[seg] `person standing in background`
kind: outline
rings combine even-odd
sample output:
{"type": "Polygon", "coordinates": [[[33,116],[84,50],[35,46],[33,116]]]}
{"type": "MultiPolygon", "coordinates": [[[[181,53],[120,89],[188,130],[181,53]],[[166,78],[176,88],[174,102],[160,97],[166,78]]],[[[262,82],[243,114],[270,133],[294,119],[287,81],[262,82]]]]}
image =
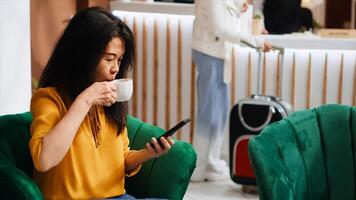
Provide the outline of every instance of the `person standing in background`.
{"type": "Polygon", "coordinates": [[[301,0],[264,0],[263,12],[265,19],[265,25],[267,30],[272,34],[281,34],[288,33],[297,32],[299,28],[301,15],[300,11],[301,5],[301,0]]]}
{"type": "Polygon", "coordinates": [[[193,31],[192,52],[193,60],[196,66],[198,73],[197,87],[198,99],[198,114],[196,120],[196,134],[193,143],[197,153],[197,166],[191,178],[192,181],[215,181],[228,179],[229,175],[229,170],[225,161],[220,158],[221,149],[224,137],[225,128],[230,105],[229,99],[228,84],[231,78],[231,69],[230,60],[233,47],[233,43],[239,43],[241,39],[257,47],[262,47],[264,51],[269,51],[271,47],[270,43],[259,40],[250,35],[240,34],[238,21],[241,13],[247,10],[247,3],[243,0],[195,0],[195,18],[193,31]]]}
{"type": "MultiPolygon", "coordinates": [[[[263,33],[279,34],[288,34],[293,32],[297,32],[303,30],[309,30],[313,28],[313,18],[312,13],[310,9],[301,7],[301,0],[247,0],[253,5],[254,11],[254,15],[258,15],[264,20],[264,24],[266,31],[263,31],[263,33]]],[[[312,0],[312,2],[318,4],[322,3],[322,0],[312,0]]]]}

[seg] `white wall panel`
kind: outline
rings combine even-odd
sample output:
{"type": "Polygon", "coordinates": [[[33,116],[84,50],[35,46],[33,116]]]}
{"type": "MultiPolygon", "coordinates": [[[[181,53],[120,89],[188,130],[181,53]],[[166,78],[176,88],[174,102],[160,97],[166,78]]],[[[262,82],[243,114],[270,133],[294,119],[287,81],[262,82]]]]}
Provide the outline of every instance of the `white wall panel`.
{"type": "Polygon", "coordinates": [[[29,111],[29,107],[31,95],[31,69],[30,52],[31,54],[30,45],[30,11],[29,0],[0,0],[0,115],[17,113],[29,111]]]}

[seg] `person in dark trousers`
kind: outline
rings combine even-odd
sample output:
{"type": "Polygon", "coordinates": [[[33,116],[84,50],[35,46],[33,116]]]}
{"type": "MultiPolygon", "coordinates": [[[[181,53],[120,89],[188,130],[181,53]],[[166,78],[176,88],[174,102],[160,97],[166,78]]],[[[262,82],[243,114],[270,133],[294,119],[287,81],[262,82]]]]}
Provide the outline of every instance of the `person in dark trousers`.
{"type": "Polygon", "coordinates": [[[253,0],[253,5],[256,13],[260,14],[263,13],[264,21],[266,30],[271,34],[286,34],[294,32],[298,32],[302,30],[308,30],[313,28],[313,19],[312,12],[307,8],[301,8],[301,0],[253,0]]]}
{"type": "Polygon", "coordinates": [[[267,30],[270,34],[280,34],[296,32],[299,30],[301,11],[300,13],[301,0],[265,0],[263,8],[263,12],[265,19],[265,26],[267,30]]]}

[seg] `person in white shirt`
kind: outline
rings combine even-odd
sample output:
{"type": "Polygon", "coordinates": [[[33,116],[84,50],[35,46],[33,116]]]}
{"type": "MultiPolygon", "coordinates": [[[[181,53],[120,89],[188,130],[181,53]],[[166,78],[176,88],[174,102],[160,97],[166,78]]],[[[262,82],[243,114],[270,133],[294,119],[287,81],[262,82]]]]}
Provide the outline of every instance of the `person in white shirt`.
{"type": "Polygon", "coordinates": [[[241,12],[246,11],[247,7],[245,0],[195,0],[195,17],[193,33],[192,50],[193,59],[198,73],[197,87],[198,99],[198,114],[196,120],[196,132],[193,143],[197,153],[197,166],[191,179],[193,181],[215,181],[229,178],[229,171],[225,162],[220,157],[221,150],[227,118],[230,106],[229,97],[228,84],[231,78],[231,69],[230,60],[232,51],[233,43],[239,43],[241,39],[246,41],[254,46],[259,47],[266,51],[271,50],[271,45],[267,42],[257,39],[250,35],[245,35],[240,32],[238,20],[241,12]]]}

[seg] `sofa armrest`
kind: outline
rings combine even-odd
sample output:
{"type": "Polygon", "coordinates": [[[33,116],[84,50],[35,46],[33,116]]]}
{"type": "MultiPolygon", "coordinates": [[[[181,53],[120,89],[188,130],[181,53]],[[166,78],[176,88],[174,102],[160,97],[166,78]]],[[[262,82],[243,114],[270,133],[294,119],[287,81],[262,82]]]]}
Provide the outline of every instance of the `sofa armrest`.
{"type": "MultiPolygon", "coordinates": [[[[156,159],[153,159],[143,164],[143,165],[139,173],[132,177],[126,179],[126,187],[127,193],[139,198],[149,197],[154,198],[165,198],[173,200],[178,199],[182,199],[188,186],[191,175],[195,168],[196,158],[196,154],[192,146],[188,143],[176,140],[176,143],[172,147],[168,153],[156,159]]],[[[152,137],[157,137],[163,134],[165,131],[158,127],[148,124],[144,124],[137,133],[135,139],[131,145],[131,149],[141,149],[145,148],[145,144],[150,141],[152,137]]]]}
{"type": "Polygon", "coordinates": [[[196,166],[196,153],[192,146],[185,142],[180,141],[176,141],[176,143],[170,151],[170,152],[166,154],[155,160],[151,168],[150,174],[147,183],[146,187],[147,193],[146,192],[147,197],[157,197],[166,198],[172,200],[178,200],[182,199],[186,191],[192,174],[196,166]]]}
{"type": "Polygon", "coordinates": [[[25,173],[13,166],[4,164],[6,165],[4,165],[0,166],[0,193],[8,199],[13,199],[34,200],[39,200],[43,199],[42,195],[38,187],[25,173]]]}

